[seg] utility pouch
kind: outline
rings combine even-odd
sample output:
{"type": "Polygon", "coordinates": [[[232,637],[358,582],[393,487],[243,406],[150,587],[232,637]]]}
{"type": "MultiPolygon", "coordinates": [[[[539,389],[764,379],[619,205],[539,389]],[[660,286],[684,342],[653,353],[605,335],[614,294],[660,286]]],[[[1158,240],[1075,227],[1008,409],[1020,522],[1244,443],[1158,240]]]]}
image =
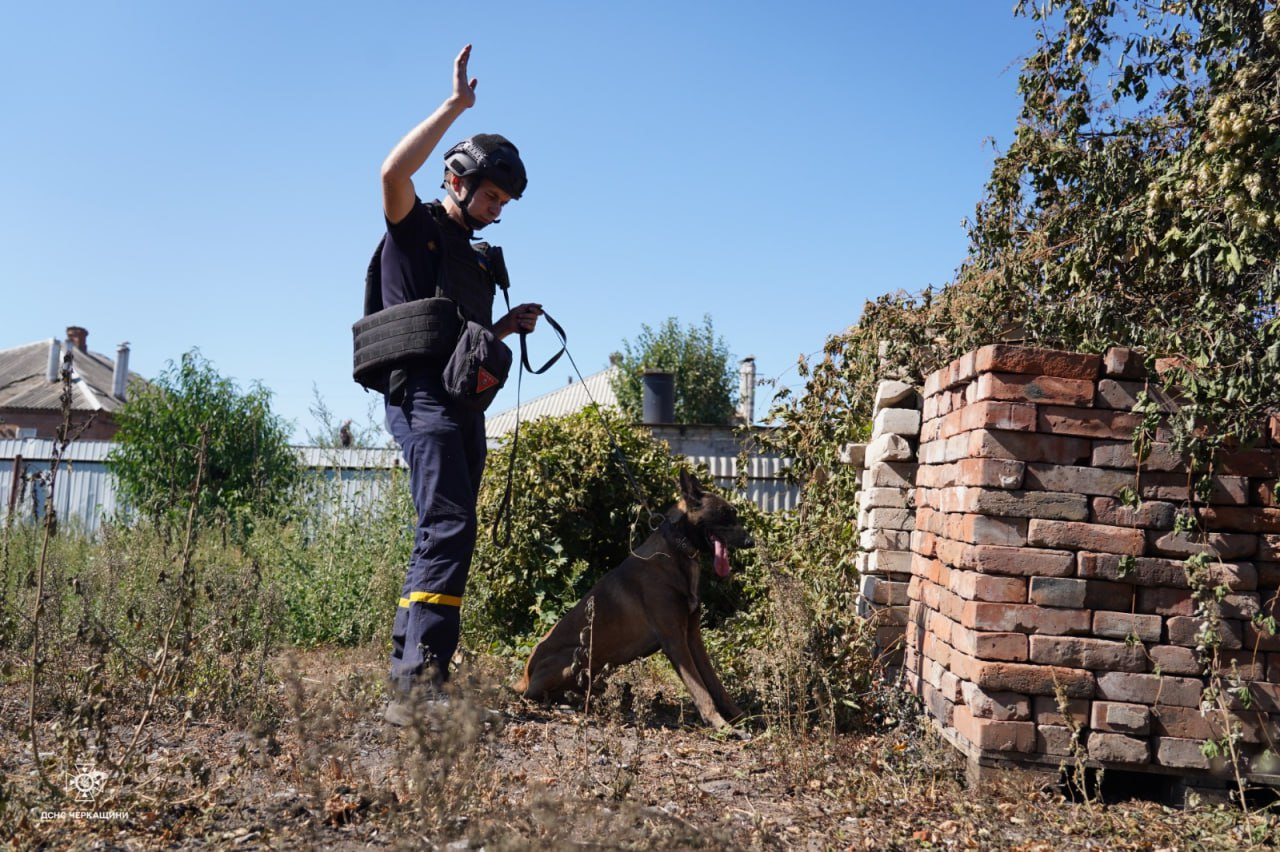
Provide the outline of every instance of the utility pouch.
{"type": "Polygon", "coordinates": [[[437,297],[408,302],[380,310],[362,318],[353,325],[353,379],[364,387],[387,393],[389,372],[394,368],[421,362],[434,361],[441,364],[452,353],[460,331],[461,321],[456,303],[448,298],[437,297]]]}
{"type": "Polygon", "coordinates": [[[488,328],[473,321],[464,321],[456,345],[443,370],[443,386],[456,405],[479,413],[486,410],[507,380],[513,360],[513,352],[488,328]]]}

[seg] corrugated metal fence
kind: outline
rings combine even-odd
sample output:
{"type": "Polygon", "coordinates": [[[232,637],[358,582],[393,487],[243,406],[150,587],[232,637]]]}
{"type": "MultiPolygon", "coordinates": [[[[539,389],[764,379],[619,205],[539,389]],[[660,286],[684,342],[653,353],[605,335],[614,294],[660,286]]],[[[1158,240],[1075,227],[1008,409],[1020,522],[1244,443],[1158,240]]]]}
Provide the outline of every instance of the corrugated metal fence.
{"type": "MultiPolygon", "coordinates": [[[[116,483],[105,462],[114,443],[102,441],[81,441],[70,444],[58,469],[53,489],[55,506],[61,523],[77,526],[91,532],[122,508],[116,498],[116,483]]],[[[47,439],[0,439],[0,521],[27,522],[44,516],[55,443],[47,439]]],[[[354,449],[297,447],[301,463],[312,472],[339,483],[339,502],[344,505],[363,505],[377,498],[388,480],[388,472],[404,465],[399,451],[384,449],[354,449]]],[[[797,492],[781,478],[787,461],[774,458],[752,458],[747,473],[747,498],[768,512],[795,508],[797,492]]],[[[737,472],[737,456],[689,456],[692,462],[705,464],[720,489],[732,492],[737,472]]]]}

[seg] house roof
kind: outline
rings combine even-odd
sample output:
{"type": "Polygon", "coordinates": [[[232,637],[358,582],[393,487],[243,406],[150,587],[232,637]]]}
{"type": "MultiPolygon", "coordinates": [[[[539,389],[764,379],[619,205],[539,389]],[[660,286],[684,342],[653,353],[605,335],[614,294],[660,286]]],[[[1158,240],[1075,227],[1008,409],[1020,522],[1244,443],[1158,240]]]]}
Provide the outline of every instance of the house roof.
{"type": "MultiPolygon", "coordinates": [[[[60,410],[61,406],[61,382],[47,380],[51,348],[65,345],[51,338],[0,351],[0,409],[60,410]]],[[[124,401],[112,396],[114,361],[99,353],[76,349],[72,361],[73,411],[115,411],[124,401]]],[[[129,372],[129,381],[142,380],[137,374],[129,372]]],[[[61,347],[57,364],[61,370],[61,347]]]]}
{"type": "Polygon", "coordinates": [[[512,408],[486,417],[486,439],[490,441],[512,432],[515,428],[517,413],[521,421],[526,422],[545,416],[561,416],[581,410],[593,401],[602,407],[617,406],[617,399],[612,387],[612,378],[619,368],[614,366],[605,369],[559,389],[521,403],[518,408],[512,408]]]}

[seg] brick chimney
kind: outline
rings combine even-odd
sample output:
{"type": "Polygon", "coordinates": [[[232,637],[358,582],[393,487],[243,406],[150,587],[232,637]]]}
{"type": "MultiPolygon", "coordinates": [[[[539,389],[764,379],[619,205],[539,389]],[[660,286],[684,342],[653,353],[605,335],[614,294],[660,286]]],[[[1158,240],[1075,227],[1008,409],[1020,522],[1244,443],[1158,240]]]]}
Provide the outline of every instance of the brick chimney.
{"type": "Polygon", "coordinates": [[[66,338],[81,352],[87,352],[87,338],[88,332],[85,328],[77,326],[69,326],[66,330],[66,338]]]}

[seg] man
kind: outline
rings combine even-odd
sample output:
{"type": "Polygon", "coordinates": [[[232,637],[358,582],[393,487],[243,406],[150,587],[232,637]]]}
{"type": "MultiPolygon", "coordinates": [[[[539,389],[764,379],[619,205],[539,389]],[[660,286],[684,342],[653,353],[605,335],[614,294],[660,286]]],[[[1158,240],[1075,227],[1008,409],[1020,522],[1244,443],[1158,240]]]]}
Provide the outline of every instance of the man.
{"type": "MultiPolygon", "coordinates": [[[[386,412],[388,428],[402,448],[409,470],[413,498],[418,517],[415,543],[394,624],[391,669],[393,696],[384,716],[391,724],[407,725],[413,717],[411,700],[425,692],[435,695],[449,675],[449,664],[459,640],[459,613],[477,534],[476,504],[486,454],[483,413],[459,407],[444,391],[439,358],[403,364],[389,376],[386,412]]],[[[496,282],[485,256],[469,245],[475,231],[495,222],[509,201],[522,195],[527,181],[517,148],[503,137],[491,134],[475,135],[450,149],[445,156],[444,201],[424,204],[417,196],[412,179],[457,118],[476,103],[476,79],[468,79],[469,44],[455,58],[452,94],[425,120],[407,134],[393,149],[380,170],[387,234],[381,253],[381,293],[383,308],[443,294],[457,302],[465,318],[489,326],[499,338],[532,331],[542,310],[535,304],[520,304],[493,323],[492,308],[496,282]]]]}

